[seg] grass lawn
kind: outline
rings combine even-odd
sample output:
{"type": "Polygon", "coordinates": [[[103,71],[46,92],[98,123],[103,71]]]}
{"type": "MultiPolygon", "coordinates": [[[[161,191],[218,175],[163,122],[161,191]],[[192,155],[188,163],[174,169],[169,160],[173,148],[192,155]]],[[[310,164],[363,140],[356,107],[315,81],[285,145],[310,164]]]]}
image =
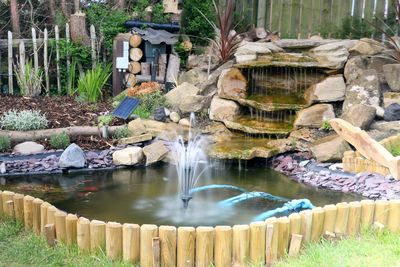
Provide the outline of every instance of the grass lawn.
{"type": "MultiPolygon", "coordinates": [[[[332,242],[328,241],[322,241],[317,244],[312,244],[308,245],[298,258],[286,259],[278,262],[276,266],[311,267],[315,266],[320,267],[336,267],[354,266],[359,267],[400,266],[400,234],[393,234],[386,232],[365,231],[361,237],[332,242]]],[[[70,248],[60,245],[53,249],[48,247],[44,239],[30,232],[25,232],[22,225],[4,221],[0,222],[0,266],[108,266],[132,266],[121,262],[110,262],[103,253],[93,256],[80,254],[77,247],[70,248]]]]}

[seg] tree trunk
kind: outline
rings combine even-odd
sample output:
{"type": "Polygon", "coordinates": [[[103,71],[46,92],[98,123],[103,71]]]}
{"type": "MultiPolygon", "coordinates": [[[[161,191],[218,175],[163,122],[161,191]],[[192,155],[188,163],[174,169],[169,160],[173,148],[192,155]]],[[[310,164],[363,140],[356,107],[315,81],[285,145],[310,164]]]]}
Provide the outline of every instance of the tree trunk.
{"type": "Polygon", "coordinates": [[[70,32],[71,38],[74,43],[77,43],[85,45],[90,46],[91,43],[90,38],[87,32],[86,25],[86,14],[82,13],[81,11],[70,16],[70,32]]]}
{"type": "Polygon", "coordinates": [[[55,0],[48,0],[49,9],[50,21],[53,24],[55,24],[55,19],[56,13],[55,0]]]}
{"type": "Polygon", "coordinates": [[[74,0],[74,2],[75,14],[80,12],[80,0],[74,0]]]}
{"type": "Polygon", "coordinates": [[[118,10],[124,11],[125,9],[125,0],[116,0],[116,5],[115,5],[117,9],[120,9],[118,10]]]}
{"type": "Polygon", "coordinates": [[[70,7],[68,3],[67,5],[67,0],[61,0],[61,9],[65,17],[66,18],[68,19],[70,17],[71,13],[70,7]]]}
{"type": "Polygon", "coordinates": [[[20,20],[18,10],[18,5],[17,0],[10,0],[10,11],[11,15],[12,29],[13,33],[17,36],[20,36],[21,31],[20,30],[20,20]]]}

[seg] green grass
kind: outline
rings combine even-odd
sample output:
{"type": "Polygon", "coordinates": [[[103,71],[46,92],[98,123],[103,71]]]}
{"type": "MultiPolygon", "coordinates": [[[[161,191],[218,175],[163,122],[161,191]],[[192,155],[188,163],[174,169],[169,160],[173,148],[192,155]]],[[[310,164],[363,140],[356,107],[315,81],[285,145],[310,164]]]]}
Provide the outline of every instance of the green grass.
{"type": "Polygon", "coordinates": [[[378,232],[370,230],[368,231],[363,231],[362,237],[356,238],[345,239],[338,241],[330,241],[322,240],[320,243],[307,245],[298,258],[287,258],[279,262],[276,266],[283,267],[343,267],[351,266],[364,267],[378,267],[383,266],[385,267],[400,266],[400,234],[395,234],[387,232],[378,232]]]}
{"type": "Polygon", "coordinates": [[[113,262],[107,259],[103,252],[99,252],[96,256],[86,255],[81,254],[76,246],[69,248],[63,245],[58,245],[54,248],[49,248],[46,243],[45,239],[30,232],[24,230],[22,225],[4,221],[0,221],[0,266],[11,266],[15,267],[20,266],[80,266],[78,267],[84,266],[133,266],[122,262],[113,262]]]}

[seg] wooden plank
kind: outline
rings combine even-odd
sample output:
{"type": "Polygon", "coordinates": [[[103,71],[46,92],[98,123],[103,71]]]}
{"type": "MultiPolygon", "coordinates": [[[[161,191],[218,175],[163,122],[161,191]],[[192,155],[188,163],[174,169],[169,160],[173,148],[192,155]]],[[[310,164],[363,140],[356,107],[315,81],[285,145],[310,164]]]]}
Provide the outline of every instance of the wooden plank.
{"type": "Polygon", "coordinates": [[[281,8],[282,6],[282,11],[280,21],[280,33],[282,38],[290,38],[291,25],[291,21],[292,17],[291,18],[292,6],[292,0],[283,0],[282,3],[281,8]]]}
{"type": "MultiPolygon", "coordinates": [[[[24,42],[26,46],[31,46],[33,45],[32,40],[31,38],[27,39],[26,38],[23,38],[19,39],[12,39],[12,46],[13,48],[17,48],[18,47],[20,42],[22,41],[24,42]]],[[[9,39],[1,39],[0,42],[0,49],[7,49],[9,45],[8,40],[9,39]]],[[[40,46],[43,44],[44,39],[42,38],[37,38],[36,41],[37,41],[37,45],[40,46]]],[[[51,38],[50,39],[51,41],[51,38]]]]}
{"type": "Polygon", "coordinates": [[[300,0],[299,7],[299,18],[298,22],[297,29],[298,38],[301,38],[301,33],[303,25],[303,0],[300,0]]]}
{"type": "Polygon", "coordinates": [[[91,48],[91,54],[92,64],[92,68],[96,68],[97,57],[96,52],[96,34],[94,25],[93,24],[90,26],[90,30],[91,48]]]}
{"type": "Polygon", "coordinates": [[[199,267],[205,267],[212,266],[213,262],[214,237],[215,233],[214,228],[212,227],[201,227],[201,226],[196,228],[196,253],[195,257],[196,259],[196,266],[199,267]]]}
{"type": "Polygon", "coordinates": [[[316,35],[320,33],[321,23],[322,18],[321,15],[322,1],[320,0],[313,0],[312,5],[313,6],[311,15],[313,19],[312,21],[311,34],[312,35],[316,35]]]}
{"type": "Polygon", "coordinates": [[[363,18],[368,21],[372,21],[373,20],[374,12],[374,4],[375,0],[365,0],[365,6],[364,11],[363,18]]]}
{"type": "Polygon", "coordinates": [[[44,33],[44,39],[43,58],[44,67],[45,81],[45,86],[46,94],[49,95],[49,89],[50,85],[49,84],[49,75],[48,56],[48,33],[47,28],[45,28],[44,33]]]}
{"type": "Polygon", "coordinates": [[[232,261],[233,266],[248,266],[250,243],[250,232],[249,225],[236,225],[234,226],[233,227],[233,236],[232,255],[233,263],[232,261]]]}
{"type": "Polygon", "coordinates": [[[38,53],[38,49],[36,37],[36,32],[35,28],[32,28],[32,40],[33,46],[34,62],[34,68],[36,72],[38,71],[39,67],[38,53]]]}
{"type": "Polygon", "coordinates": [[[159,235],[161,244],[161,265],[165,267],[171,267],[176,266],[177,248],[176,243],[177,245],[177,232],[176,227],[172,226],[160,226],[159,229],[159,235]]]}
{"type": "Polygon", "coordinates": [[[8,92],[9,94],[13,94],[14,93],[13,86],[13,59],[12,40],[12,32],[10,31],[8,31],[8,92]]]}
{"type": "Polygon", "coordinates": [[[310,32],[311,32],[312,22],[313,19],[311,15],[313,6],[312,1],[314,0],[302,0],[303,4],[302,13],[303,13],[302,20],[301,33],[303,38],[307,38],[310,32]]]}
{"type": "Polygon", "coordinates": [[[353,17],[355,18],[362,19],[363,9],[364,0],[353,0],[354,2],[354,8],[353,17]]]}
{"type": "Polygon", "coordinates": [[[265,222],[254,222],[250,224],[250,259],[251,263],[255,266],[264,266],[265,264],[265,256],[266,234],[266,226],[265,222]]]}
{"type": "Polygon", "coordinates": [[[294,257],[298,255],[301,247],[302,241],[302,235],[296,234],[292,234],[289,248],[289,253],[288,253],[290,257],[294,257]]]}
{"type": "Polygon", "coordinates": [[[232,228],[229,226],[216,226],[215,229],[215,238],[214,263],[215,267],[220,267],[231,266],[232,260],[232,228]]]}
{"type": "Polygon", "coordinates": [[[266,262],[267,266],[271,266],[277,259],[278,255],[278,223],[276,217],[272,217],[265,220],[266,226],[266,262]]]}
{"type": "Polygon", "coordinates": [[[331,9],[331,1],[333,0],[324,0],[322,3],[320,12],[321,28],[321,35],[325,38],[327,38],[332,27],[331,22],[332,22],[331,9]]]}
{"type": "Polygon", "coordinates": [[[300,6],[300,2],[297,0],[292,0],[291,11],[291,16],[290,21],[291,19],[290,32],[290,38],[297,38],[298,31],[299,27],[299,20],[300,6]]]}
{"type": "MultiPolygon", "coordinates": [[[[67,74],[67,79],[69,79],[70,75],[70,66],[71,62],[70,60],[70,56],[67,50],[66,60],[67,74]]],[[[65,28],[65,37],[67,44],[70,42],[70,30],[69,23],[66,23],[65,28]]]]}
{"type": "Polygon", "coordinates": [[[57,88],[58,94],[61,94],[61,86],[60,69],[60,60],[59,43],[59,29],[57,25],[55,27],[55,36],[56,42],[55,40],[56,46],[56,61],[57,79],[57,88]]]}
{"type": "Polygon", "coordinates": [[[265,0],[259,0],[258,3],[257,21],[257,27],[261,27],[265,28],[266,15],[267,9],[267,5],[266,7],[267,1],[265,0]]]}
{"type": "Polygon", "coordinates": [[[270,20],[270,25],[271,25],[269,29],[272,31],[279,31],[279,30],[280,8],[281,1],[275,0],[271,0],[270,5],[270,15],[271,13],[270,20]]]}

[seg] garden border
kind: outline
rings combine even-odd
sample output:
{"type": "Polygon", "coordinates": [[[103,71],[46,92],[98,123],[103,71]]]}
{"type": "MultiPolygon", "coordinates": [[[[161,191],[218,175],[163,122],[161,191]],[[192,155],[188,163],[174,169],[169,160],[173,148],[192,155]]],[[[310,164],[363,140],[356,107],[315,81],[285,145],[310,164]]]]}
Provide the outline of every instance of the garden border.
{"type": "Polygon", "coordinates": [[[107,257],[113,260],[121,259],[131,263],[139,263],[141,267],[164,266],[247,266],[252,263],[256,266],[270,265],[285,255],[296,256],[304,243],[313,242],[325,237],[359,236],[361,228],[372,226],[382,229],[387,228],[391,231],[396,232],[400,231],[400,200],[362,200],[348,203],[344,202],[294,213],[287,217],[269,218],[263,222],[255,222],[244,225],[205,227],[201,226],[197,227],[158,226],[151,224],[145,224],[141,226],[135,224],[98,221],[94,219],[90,221],[86,218],[67,213],[38,198],[9,191],[0,192],[0,217],[10,217],[23,223],[26,229],[45,236],[49,245],[53,246],[56,240],[70,246],[76,244],[82,253],[95,253],[100,249],[105,250],[107,257]]]}

